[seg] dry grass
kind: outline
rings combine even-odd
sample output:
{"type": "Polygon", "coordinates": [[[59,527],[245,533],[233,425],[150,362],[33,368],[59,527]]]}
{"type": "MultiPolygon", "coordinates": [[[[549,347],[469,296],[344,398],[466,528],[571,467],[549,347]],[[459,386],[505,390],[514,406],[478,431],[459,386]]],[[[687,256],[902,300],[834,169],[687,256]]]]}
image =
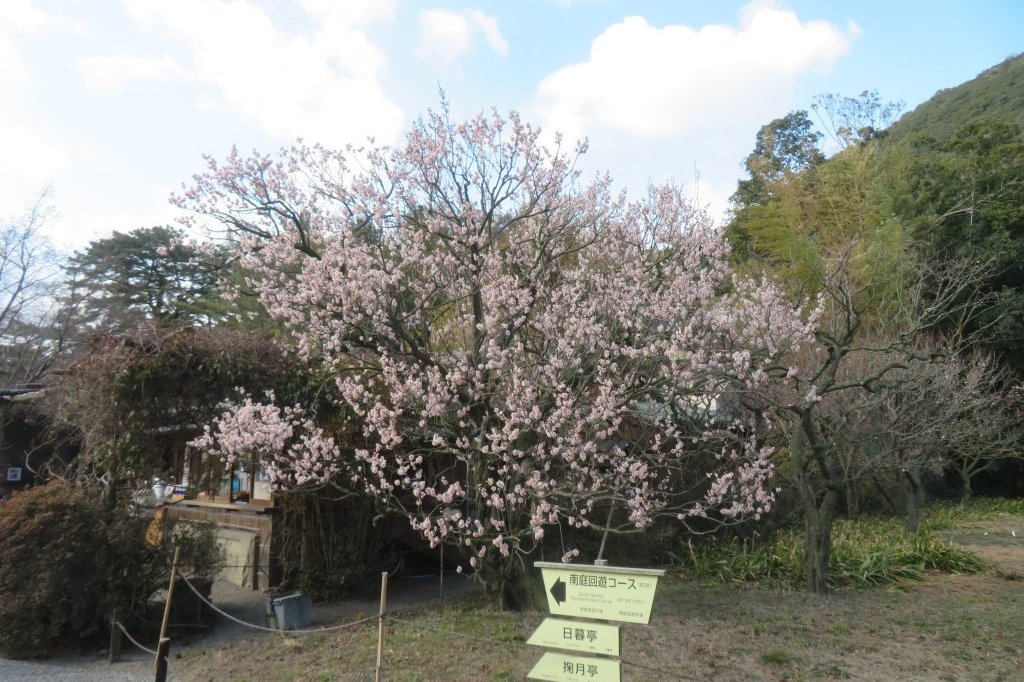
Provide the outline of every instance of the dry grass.
{"type": "MultiPolygon", "coordinates": [[[[942,532],[951,541],[975,552],[1000,567],[997,572],[972,575],[927,574],[926,581],[905,586],[838,592],[824,599],[800,591],[690,581],[671,576],[660,585],[651,626],[623,626],[622,659],[647,667],[623,666],[624,680],[712,680],[716,681],[849,679],[907,681],[1019,681],[1024,663],[1024,583],[1004,578],[1024,569],[1024,542],[1008,533],[1024,531],[1024,515],[999,514],[942,532]]],[[[511,614],[496,610],[477,594],[454,603],[397,614],[387,627],[384,680],[417,681],[523,680],[541,651],[523,644],[544,614],[511,614]]],[[[329,636],[291,637],[270,635],[234,640],[212,650],[193,649],[171,666],[176,678],[187,680],[314,681],[371,680],[376,648],[376,628],[373,624],[329,636]]]]}
{"type": "MultiPolygon", "coordinates": [[[[837,593],[823,599],[800,592],[668,580],[660,587],[651,626],[624,626],[622,659],[666,671],[662,674],[626,665],[624,672],[629,680],[803,680],[828,679],[907,680],[1015,680],[1024,662],[1020,644],[1024,639],[1024,586],[992,575],[954,576],[933,574],[927,582],[902,589],[879,589],[837,593]]],[[[476,596],[457,604],[399,616],[403,621],[388,624],[385,652],[385,679],[408,681],[522,680],[541,652],[522,643],[543,615],[501,613],[476,596]]],[[[176,676],[186,680],[329,681],[372,679],[376,639],[376,627],[367,626],[332,636],[292,637],[269,635],[231,641],[215,651],[194,650],[173,665],[176,676]]]]}

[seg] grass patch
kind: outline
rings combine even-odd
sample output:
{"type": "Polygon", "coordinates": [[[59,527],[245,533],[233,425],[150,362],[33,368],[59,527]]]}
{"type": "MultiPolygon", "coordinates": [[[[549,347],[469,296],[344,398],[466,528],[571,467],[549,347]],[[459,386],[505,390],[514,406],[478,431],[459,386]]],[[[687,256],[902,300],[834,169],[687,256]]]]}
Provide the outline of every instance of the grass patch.
{"type": "MultiPolygon", "coordinates": [[[[1024,639],[1024,590],[992,575],[952,575],[932,572],[925,581],[902,588],[849,591],[827,599],[755,584],[736,585],[682,580],[670,573],[659,584],[650,625],[622,625],[623,677],[635,682],[659,682],[678,678],[696,680],[789,680],[807,682],[824,679],[1005,680],[1020,678],[1019,646],[1024,639]]],[[[479,682],[489,680],[523,680],[544,650],[523,645],[520,640],[534,630],[547,613],[508,613],[495,610],[493,603],[478,593],[448,604],[394,612],[385,629],[383,678],[389,682],[479,682]]],[[[173,661],[173,675],[184,682],[246,679],[261,682],[366,682],[373,679],[377,637],[375,622],[308,638],[266,632],[186,651],[173,661]]]]}
{"type": "Polygon", "coordinates": [[[934,502],[927,507],[923,520],[923,528],[930,531],[945,530],[974,522],[995,520],[1004,515],[1024,515],[1024,498],[1016,499],[979,497],[968,502],[942,501],[934,502]]]}
{"type": "Polygon", "coordinates": [[[758,660],[765,665],[788,665],[795,662],[795,658],[787,652],[778,650],[773,650],[761,654],[758,660]]]}
{"type": "MultiPolygon", "coordinates": [[[[924,580],[927,571],[935,570],[950,573],[976,573],[986,569],[986,563],[973,554],[954,546],[933,534],[937,528],[962,522],[970,515],[997,514],[1006,505],[993,504],[959,510],[944,506],[939,509],[937,526],[928,525],[916,534],[909,534],[897,518],[865,517],[853,521],[839,520],[834,524],[830,557],[830,587],[857,589],[924,580]]],[[[760,582],[795,588],[802,587],[806,579],[802,532],[797,528],[775,534],[771,540],[753,547],[734,539],[711,539],[698,544],[688,543],[684,550],[672,555],[681,570],[689,574],[722,582],[760,582]]]]}

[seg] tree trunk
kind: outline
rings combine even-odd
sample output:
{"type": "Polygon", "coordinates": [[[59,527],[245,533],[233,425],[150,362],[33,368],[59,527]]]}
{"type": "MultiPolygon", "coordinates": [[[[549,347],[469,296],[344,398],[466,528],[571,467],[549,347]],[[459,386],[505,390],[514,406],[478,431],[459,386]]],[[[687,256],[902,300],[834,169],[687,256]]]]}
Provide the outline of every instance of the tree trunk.
{"type": "Polygon", "coordinates": [[[846,511],[846,515],[852,519],[859,516],[859,498],[856,483],[848,480],[844,487],[844,492],[846,511]]]}
{"type": "Polygon", "coordinates": [[[831,544],[831,529],[834,518],[837,496],[833,490],[825,490],[820,503],[815,504],[815,500],[805,501],[805,564],[808,590],[816,594],[823,595],[828,593],[829,559],[831,544]]]}
{"type": "Polygon", "coordinates": [[[547,606],[540,570],[532,568],[532,561],[520,561],[509,558],[496,558],[489,557],[479,562],[475,576],[478,582],[484,586],[488,593],[496,597],[502,609],[509,611],[544,610],[547,606]]]}
{"type": "Polygon", "coordinates": [[[800,414],[800,426],[794,434],[791,449],[796,477],[798,495],[803,507],[805,528],[805,565],[808,589],[813,593],[823,595],[828,593],[829,559],[831,544],[831,531],[843,482],[832,468],[828,456],[810,412],[800,414]],[[811,474],[812,467],[819,469],[824,481],[816,481],[811,474]]]}
{"type": "Polygon", "coordinates": [[[870,478],[879,492],[886,501],[894,516],[898,516],[900,513],[900,509],[883,484],[879,481],[877,477],[873,476],[870,478]]]}
{"type": "Polygon", "coordinates": [[[500,593],[502,608],[508,611],[546,610],[547,606],[539,569],[530,568],[525,571],[519,571],[505,577],[500,586],[500,593]]]}
{"type": "Polygon", "coordinates": [[[923,499],[923,487],[920,472],[910,469],[906,469],[901,472],[901,478],[905,494],[905,522],[907,530],[911,533],[917,533],[920,522],[920,511],[923,499]]]}
{"type": "Polygon", "coordinates": [[[968,502],[973,498],[972,481],[972,473],[966,465],[959,470],[962,486],[962,499],[964,502],[968,502]]]}

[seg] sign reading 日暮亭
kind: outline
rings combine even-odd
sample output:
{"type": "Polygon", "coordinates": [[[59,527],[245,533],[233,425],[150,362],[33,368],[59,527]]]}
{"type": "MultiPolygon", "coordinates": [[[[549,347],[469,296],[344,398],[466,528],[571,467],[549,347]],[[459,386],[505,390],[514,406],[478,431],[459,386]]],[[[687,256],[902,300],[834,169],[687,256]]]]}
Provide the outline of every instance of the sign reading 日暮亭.
{"type": "Polygon", "coordinates": [[[590,623],[554,618],[546,618],[526,642],[531,645],[562,649],[584,653],[618,657],[620,650],[620,635],[618,626],[596,623],[590,623]]]}
{"type": "Polygon", "coordinates": [[[581,656],[569,653],[555,652],[546,652],[530,671],[527,678],[535,680],[542,680],[550,682],[565,682],[585,680],[589,682],[621,682],[621,665],[619,661],[611,659],[581,656]]]}
{"type": "Polygon", "coordinates": [[[541,568],[550,614],[557,615],[645,624],[649,621],[658,579],[664,575],[664,570],[602,566],[598,567],[547,562],[535,562],[535,567],[541,568]]]}

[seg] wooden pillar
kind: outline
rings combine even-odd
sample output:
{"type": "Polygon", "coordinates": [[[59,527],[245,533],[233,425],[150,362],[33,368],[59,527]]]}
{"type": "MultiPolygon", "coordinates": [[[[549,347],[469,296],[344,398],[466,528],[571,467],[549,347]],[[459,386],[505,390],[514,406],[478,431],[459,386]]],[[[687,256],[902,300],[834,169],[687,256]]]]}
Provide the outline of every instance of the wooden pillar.
{"type": "Polygon", "coordinates": [[[257,533],[253,541],[252,562],[252,589],[257,592],[260,588],[260,576],[259,576],[261,565],[261,544],[259,530],[257,527],[257,533]]]}
{"type": "Polygon", "coordinates": [[[375,682],[380,682],[383,662],[384,624],[386,609],[386,598],[387,590],[388,574],[385,570],[381,575],[381,591],[379,611],[377,656],[375,674],[375,682]]]}
{"type": "Polygon", "coordinates": [[[116,617],[111,619],[110,629],[109,658],[109,663],[113,664],[120,661],[122,640],[123,636],[116,617]]]}
{"type": "Polygon", "coordinates": [[[155,673],[155,682],[166,682],[168,670],[169,649],[170,639],[163,636],[158,644],[156,668],[155,673]]]}
{"type": "MultiPolygon", "coordinates": [[[[180,554],[180,547],[176,545],[172,563],[172,569],[170,578],[165,606],[160,632],[160,646],[166,639],[166,632],[173,596],[174,586],[176,578],[176,571],[180,554]]],[[[156,664],[157,670],[159,671],[162,659],[158,649],[156,664]]],[[[161,679],[158,672],[157,681],[161,679]]],[[[166,674],[166,662],[164,665],[166,674]]]]}

